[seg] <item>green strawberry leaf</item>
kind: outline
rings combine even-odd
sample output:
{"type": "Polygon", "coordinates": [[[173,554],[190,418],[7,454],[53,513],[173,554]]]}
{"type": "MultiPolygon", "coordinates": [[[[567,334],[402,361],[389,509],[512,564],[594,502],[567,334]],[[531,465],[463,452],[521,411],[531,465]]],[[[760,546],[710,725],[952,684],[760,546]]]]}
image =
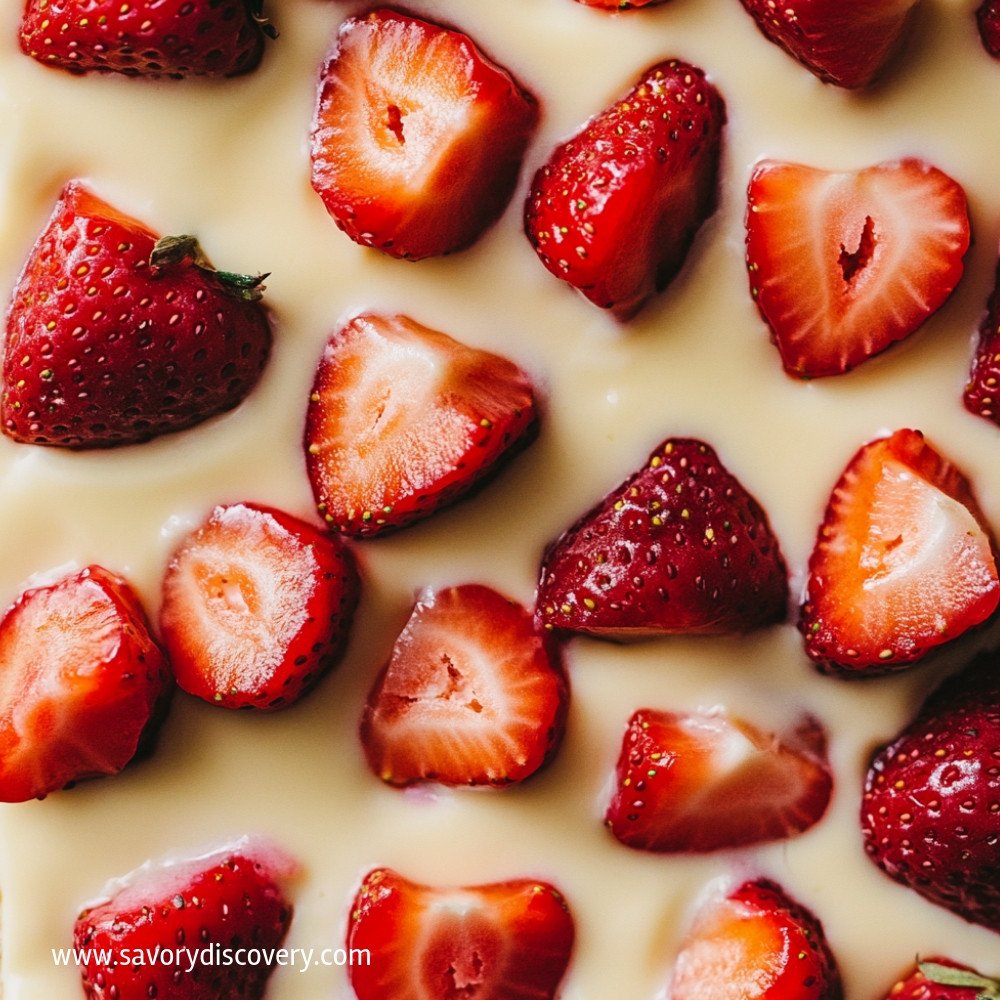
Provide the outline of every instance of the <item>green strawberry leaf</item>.
{"type": "Polygon", "coordinates": [[[938,985],[953,986],[979,990],[976,1000],[1000,1000],[1000,982],[980,975],[970,970],[960,969],[931,962],[920,962],[917,967],[929,981],[938,985]]]}

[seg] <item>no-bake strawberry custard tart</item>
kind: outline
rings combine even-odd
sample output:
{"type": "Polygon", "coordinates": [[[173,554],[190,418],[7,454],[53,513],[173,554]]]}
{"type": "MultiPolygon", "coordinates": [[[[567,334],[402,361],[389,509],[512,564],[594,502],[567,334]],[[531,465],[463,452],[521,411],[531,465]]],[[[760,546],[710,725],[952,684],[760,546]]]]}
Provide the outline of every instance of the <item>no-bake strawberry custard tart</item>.
{"type": "Polygon", "coordinates": [[[164,4],[32,0],[6,9],[0,34],[0,272],[4,302],[0,458],[0,869],[3,997],[433,1000],[820,1000],[996,996],[1000,961],[1000,499],[996,280],[1000,223],[991,110],[1000,88],[995,6],[956,0],[599,2],[595,0],[423,0],[397,9],[326,0],[164,4]]]}

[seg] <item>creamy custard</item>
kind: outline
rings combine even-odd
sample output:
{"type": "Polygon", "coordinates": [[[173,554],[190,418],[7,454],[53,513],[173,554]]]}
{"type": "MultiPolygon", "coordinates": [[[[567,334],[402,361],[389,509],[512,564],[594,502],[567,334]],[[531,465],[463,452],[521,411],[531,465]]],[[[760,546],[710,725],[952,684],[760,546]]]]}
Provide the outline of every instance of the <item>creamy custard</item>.
{"type": "MultiPolygon", "coordinates": [[[[818,913],[841,967],[849,1000],[878,1000],[916,955],[945,954],[990,973],[1000,972],[1000,937],[938,909],[883,876],[863,855],[857,818],[864,767],[873,746],[894,736],[944,670],[940,665],[864,684],[818,676],[792,623],[741,638],[671,638],[625,647],[579,638],[566,646],[573,698],[565,742],[551,767],[522,786],[501,791],[388,789],[366,769],[356,733],[364,698],[420,588],[477,580],[530,604],[543,545],[631,472],[668,435],[702,436],[766,508],[789,564],[795,599],[829,490],[858,445],[886,430],[915,426],[970,475],[988,519],[1000,529],[1000,430],[962,410],[960,395],[996,259],[1000,206],[995,177],[1000,145],[990,114],[1000,91],[1000,66],[982,53],[968,0],[924,0],[905,52],[881,86],[858,96],[823,85],[760,35],[737,0],[676,0],[661,7],[612,15],[566,0],[419,0],[417,10],[465,29],[540,98],[543,116],[512,206],[475,247],[454,257],[409,264],[358,248],[338,231],[309,187],[307,138],[320,59],[351,3],[290,0],[270,10],[281,34],[252,76],[215,83],[76,77],[43,68],[17,51],[15,3],[0,13],[0,292],[4,301],[65,180],[81,176],[113,204],[163,232],[196,232],[214,262],[230,270],[271,271],[266,298],[274,313],[277,345],[262,383],[239,409],[196,428],[135,447],[79,455],[0,441],[0,600],[6,606],[31,580],[95,561],[131,579],[155,620],[164,565],[177,540],[218,502],[252,500],[313,517],[300,442],[308,391],[325,336],[345,317],[361,310],[400,311],[467,342],[503,352],[533,373],[545,401],[542,437],[481,494],[403,533],[355,545],[366,584],[345,660],[302,704],[270,717],[228,713],[179,694],[152,759],[45,800],[0,808],[3,996],[8,1000],[78,996],[78,971],[53,965],[52,949],[70,946],[74,916],[108,881],[151,858],[188,857],[247,834],[266,834],[299,859],[289,947],[341,947],[350,900],[366,870],[385,864],[418,881],[458,885],[531,875],[557,883],[573,908],[578,937],[562,1000],[641,1000],[661,997],[693,906],[713,880],[767,875],[818,913]],[[964,279],[948,304],[910,340],[843,377],[800,383],[788,378],[749,297],[743,259],[745,191],[751,165],[763,155],[850,169],[906,155],[923,155],[961,182],[970,198],[975,240],[964,279]],[[632,85],[644,68],[669,55],[700,64],[723,92],[728,110],[720,203],[675,283],[624,329],[544,270],[520,230],[527,182],[555,144],[632,85]],[[685,709],[718,704],[764,725],[810,710],[828,729],[837,789],[829,812],[814,830],[783,843],[701,857],[654,856],[623,848],[601,826],[608,784],[627,718],[638,707],[685,709]]],[[[268,995],[278,1000],[352,997],[344,967],[278,969],[268,995]]]]}

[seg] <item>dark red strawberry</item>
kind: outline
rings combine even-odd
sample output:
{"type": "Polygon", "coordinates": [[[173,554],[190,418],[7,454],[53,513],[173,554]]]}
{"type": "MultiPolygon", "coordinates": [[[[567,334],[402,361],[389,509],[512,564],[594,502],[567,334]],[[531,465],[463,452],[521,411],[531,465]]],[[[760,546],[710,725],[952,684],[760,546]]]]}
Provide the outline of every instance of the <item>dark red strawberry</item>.
{"type": "Polygon", "coordinates": [[[172,685],[167,662],[151,635],[137,596],[124,580],[100,567],[91,566],[56,582],[24,591],[0,621],[0,801],[13,802],[39,798],[81,779],[118,773],[140,751],[163,715],[172,685]]]}
{"type": "Polygon", "coordinates": [[[996,58],[1000,58],[1000,0],[983,0],[976,12],[977,24],[983,46],[990,55],[996,58]]]}
{"type": "Polygon", "coordinates": [[[625,10],[641,8],[647,6],[653,6],[666,1],[664,0],[577,0],[587,6],[609,10],[625,10]]]}
{"type": "Polygon", "coordinates": [[[893,986],[886,995],[885,1000],[1000,1000],[1000,981],[980,975],[971,968],[945,958],[933,958],[919,961],[913,971],[893,986]]]}
{"type": "Polygon", "coordinates": [[[347,949],[364,949],[371,955],[371,962],[351,964],[350,980],[358,1000],[454,1000],[465,996],[477,1000],[553,1000],[567,966],[575,939],[573,921],[563,896],[549,883],[524,879],[494,884],[452,888],[432,887],[411,882],[390,869],[376,868],[365,877],[351,909],[347,939],[347,949]]]}
{"type": "Polygon", "coordinates": [[[794,4],[782,4],[769,0],[741,0],[763,34],[784,49],[821,80],[846,88],[863,88],[876,78],[899,46],[917,0],[797,0],[794,4]]]}
{"type": "Polygon", "coordinates": [[[677,957],[670,992],[670,1000],[791,1000],[843,1000],[843,990],[837,963],[827,943],[821,923],[813,913],[787,895],[780,886],[766,879],[746,882],[728,895],[710,898],[700,909],[677,957]]]}
{"type": "Polygon", "coordinates": [[[902,430],[864,445],[852,459],[833,490],[810,560],[806,597],[799,624],[809,655],[823,671],[848,676],[870,676],[906,668],[992,616],[1000,601],[996,546],[967,479],[953,464],[937,453],[917,430],[902,430]]]}
{"type": "Polygon", "coordinates": [[[525,232],[547,270],[581,291],[589,300],[624,321],[635,315],[652,295],[664,288],[681,268],[697,230],[716,206],[718,165],[725,112],[723,101],[702,70],[678,60],[667,60],[648,69],[629,93],[588,122],[581,132],[556,148],[548,162],[536,173],[525,208],[525,232]]]}
{"type": "Polygon", "coordinates": [[[963,398],[964,405],[970,412],[1000,425],[1000,407],[998,397],[998,387],[1000,383],[1000,264],[997,265],[994,288],[987,302],[987,311],[980,325],[978,345],[973,361],[969,380],[965,387],[963,398]]]}
{"type": "Polygon", "coordinates": [[[356,242],[400,258],[415,260],[460,250],[475,241],[502,213],[514,192],[523,156],[537,124],[538,102],[503,68],[494,63],[464,34],[384,7],[345,21],[323,66],[311,135],[312,183],[338,226],[356,242]]]}
{"type": "Polygon", "coordinates": [[[74,180],[65,187],[53,215],[24,265],[7,318],[0,417],[4,433],[21,442],[87,448],[133,443],[187,427],[237,405],[254,386],[267,360],[271,339],[269,320],[260,303],[259,279],[212,271],[190,236],[157,242],[155,234],[137,220],[125,216],[74,180]]]}
{"type": "Polygon", "coordinates": [[[470,584],[422,594],[393,648],[392,655],[371,690],[361,723],[361,738],[370,767],[384,781],[400,786],[423,780],[450,785],[506,785],[529,777],[551,757],[563,736],[568,695],[565,677],[556,650],[533,632],[530,612],[488,587],[470,584]]]}
{"type": "Polygon", "coordinates": [[[942,171],[918,159],[882,163],[854,172],[834,172],[787,162],[764,160],[755,167],[748,187],[747,260],[751,292],[779,350],[785,370],[796,377],[810,378],[843,373],[909,335],[945,302],[962,276],[970,230],[966,197],[960,185],[942,171]]]}
{"type": "Polygon", "coordinates": [[[1000,659],[993,653],[980,656],[972,665],[943,684],[925,703],[915,720],[874,756],[866,778],[860,818],[865,848],[872,860],[892,878],[967,920],[1000,932],[1000,867],[996,864],[1000,834],[1000,659]]]}
{"type": "Polygon", "coordinates": [[[189,861],[140,868],[115,885],[110,897],[85,909],[76,920],[73,944],[81,961],[84,992],[89,1000],[262,1000],[275,963],[274,952],[282,943],[292,918],[292,908],[284,896],[278,880],[289,872],[289,863],[284,857],[273,859],[262,848],[243,841],[232,848],[189,861]]]}
{"type": "Polygon", "coordinates": [[[305,436],[308,472],[319,511],[330,528],[354,536],[371,536],[412,523],[460,497],[497,467],[498,463],[532,438],[536,428],[535,392],[527,375],[506,358],[461,344],[406,317],[366,314],[352,320],[329,339],[316,374],[308,408],[305,436]]]}
{"type": "Polygon", "coordinates": [[[633,713],[623,739],[614,792],[606,814],[606,824],[617,839],[631,848],[659,852],[708,852],[794,836],[815,824],[826,811],[832,789],[832,775],[826,760],[824,731],[814,719],[805,719],[788,735],[773,734],[720,710],[682,713],[643,709],[633,713]]]}
{"type": "Polygon", "coordinates": [[[676,438],[665,441],[653,453],[645,466],[614,490],[550,546],[544,556],[536,600],[536,619],[542,628],[587,633],[611,639],[627,639],[665,633],[721,634],[743,632],[784,620],[787,613],[787,571],[765,512],[721,463],[712,448],[697,440],[676,438]]]}
{"type": "Polygon", "coordinates": [[[279,510],[250,504],[216,506],[207,521],[183,540],[170,562],[164,579],[160,626],[180,688],[222,707],[272,710],[288,706],[309,690],[340,656],[359,595],[359,581],[351,555],[339,539],[279,510]]]}
{"type": "Polygon", "coordinates": [[[20,46],[25,53],[45,65],[80,73],[93,71],[121,73],[152,78],[181,78],[193,76],[234,76],[255,69],[263,54],[265,34],[275,35],[261,15],[258,0],[89,0],[85,5],[78,0],[27,0],[20,28],[20,46]]]}

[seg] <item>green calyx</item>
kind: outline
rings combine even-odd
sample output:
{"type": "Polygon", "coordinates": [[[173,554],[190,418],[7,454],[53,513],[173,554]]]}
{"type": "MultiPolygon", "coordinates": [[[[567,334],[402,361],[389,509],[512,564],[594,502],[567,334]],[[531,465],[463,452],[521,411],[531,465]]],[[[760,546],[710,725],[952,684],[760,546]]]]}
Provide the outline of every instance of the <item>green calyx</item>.
{"type": "Polygon", "coordinates": [[[970,970],[960,969],[931,962],[919,962],[918,967],[927,980],[937,985],[952,986],[978,990],[976,1000],[1000,1000],[1000,981],[982,976],[970,970]]]}
{"type": "Polygon", "coordinates": [[[203,251],[196,237],[188,235],[162,237],[156,242],[150,255],[149,263],[155,269],[161,270],[185,266],[193,266],[214,276],[220,283],[226,293],[241,301],[253,302],[261,299],[264,288],[264,281],[269,274],[247,275],[232,272],[216,270],[203,251]]]}

